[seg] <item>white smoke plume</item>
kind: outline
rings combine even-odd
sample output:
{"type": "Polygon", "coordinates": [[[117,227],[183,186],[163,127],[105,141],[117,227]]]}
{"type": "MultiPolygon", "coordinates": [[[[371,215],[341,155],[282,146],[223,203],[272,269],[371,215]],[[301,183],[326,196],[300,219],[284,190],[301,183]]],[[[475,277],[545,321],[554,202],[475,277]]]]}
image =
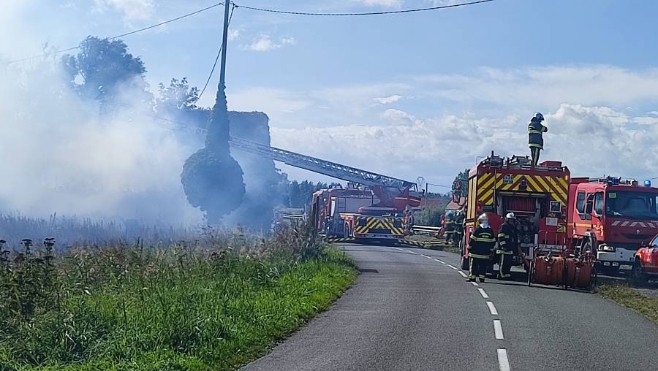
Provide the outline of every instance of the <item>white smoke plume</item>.
{"type": "Polygon", "coordinates": [[[154,116],[150,106],[139,103],[144,91],[122,90],[121,107],[110,115],[100,115],[98,103],[82,99],[69,88],[59,62],[41,61],[18,65],[0,66],[0,145],[0,212],[15,212],[34,217],[44,217],[54,213],[99,218],[138,219],[147,223],[161,222],[176,225],[197,223],[202,220],[202,213],[188,205],[180,181],[180,174],[184,160],[201,144],[181,143],[175,133],[154,116]]]}

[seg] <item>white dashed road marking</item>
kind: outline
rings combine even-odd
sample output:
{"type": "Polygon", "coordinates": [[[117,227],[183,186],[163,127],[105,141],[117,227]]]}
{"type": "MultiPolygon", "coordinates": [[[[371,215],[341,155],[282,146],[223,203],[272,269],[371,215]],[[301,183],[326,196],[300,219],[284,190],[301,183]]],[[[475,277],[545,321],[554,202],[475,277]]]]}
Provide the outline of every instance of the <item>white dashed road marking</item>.
{"type": "Polygon", "coordinates": [[[452,265],[448,265],[449,267],[455,270],[457,270],[457,267],[456,267],[452,265]]]}
{"type": "Polygon", "coordinates": [[[482,296],[483,298],[488,299],[489,297],[485,291],[481,288],[478,288],[478,290],[482,296]]]}
{"type": "Polygon", "coordinates": [[[477,283],[472,281],[471,283],[472,285],[477,287],[478,286],[479,286],[477,283]]]}
{"type": "Polygon", "coordinates": [[[497,351],[498,355],[499,367],[501,371],[510,371],[510,366],[508,358],[506,349],[498,349],[497,351]]]}
{"type": "Polygon", "coordinates": [[[491,314],[495,316],[499,315],[498,314],[497,310],[494,305],[493,302],[489,301],[487,301],[487,305],[489,309],[491,314]]]}
{"type": "Polygon", "coordinates": [[[465,278],[468,276],[464,273],[465,272],[460,271],[458,271],[459,274],[465,278]]]}
{"type": "Polygon", "coordinates": [[[494,324],[495,338],[498,340],[502,340],[504,339],[501,322],[500,320],[493,320],[494,324]]]}

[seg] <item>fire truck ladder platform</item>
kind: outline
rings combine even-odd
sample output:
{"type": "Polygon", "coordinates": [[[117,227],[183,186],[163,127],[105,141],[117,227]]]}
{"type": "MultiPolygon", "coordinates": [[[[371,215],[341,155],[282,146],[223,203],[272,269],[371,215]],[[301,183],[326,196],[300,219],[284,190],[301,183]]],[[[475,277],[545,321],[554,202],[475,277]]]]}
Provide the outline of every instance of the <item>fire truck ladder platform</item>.
{"type": "Polygon", "coordinates": [[[256,143],[239,138],[231,137],[229,143],[231,147],[240,150],[265,157],[277,161],[282,162],[288,165],[326,175],[334,178],[367,186],[377,186],[392,187],[400,189],[407,187],[413,189],[416,187],[416,183],[379,174],[320,159],[269,146],[256,143]]]}

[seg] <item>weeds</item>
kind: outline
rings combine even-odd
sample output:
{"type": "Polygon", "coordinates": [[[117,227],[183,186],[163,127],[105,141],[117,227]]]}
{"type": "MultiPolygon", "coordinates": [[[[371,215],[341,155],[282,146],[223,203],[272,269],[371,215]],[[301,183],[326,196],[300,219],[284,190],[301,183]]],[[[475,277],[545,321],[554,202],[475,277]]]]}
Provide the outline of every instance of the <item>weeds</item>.
{"type": "Polygon", "coordinates": [[[604,297],[613,300],[619,304],[636,311],[658,324],[658,298],[648,297],[639,293],[632,288],[626,285],[616,285],[605,285],[601,286],[596,290],[604,297]]]}
{"type": "Polygon", "coordinates": [[[176,243],[168,247],[151,247],[142,243],[79,247],[56,255],[53,239],[47,239],[37,248],[28,240],[24,240],[20,251],[9,252],[0,241],[0,369],[177,369],[232,369],[262,354],[275,342],[284,337],[317,312],[327,307],[355,279],[354,266],[344,255],[324,248],[314,240],[311,228],[305,227],[282,230],[267,240],[242,233],[229,234],[213,231],[197,241],[176,243]]]}

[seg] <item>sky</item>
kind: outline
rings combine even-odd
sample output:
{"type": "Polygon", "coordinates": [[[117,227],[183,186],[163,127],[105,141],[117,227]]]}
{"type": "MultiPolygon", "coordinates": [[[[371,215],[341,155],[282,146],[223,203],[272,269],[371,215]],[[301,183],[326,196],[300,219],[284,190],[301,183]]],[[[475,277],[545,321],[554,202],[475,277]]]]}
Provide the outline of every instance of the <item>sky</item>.
{"type": "MultiPolygon", "coordinates": [[[[498,0],[481,4],[419,13],[353,17],[312,17],[255,12],[238,5],[310,12],[361,12],[384,11],[460,3],[452,0],[316,0],[296,1],[234,0],[238,4],[231,21],[227,57],[227,97],[230,110],[266,112],[270,119],[273,146],[408,180],[424,177],[431,191],[446,192],[456,174],[493,151],[502,155],[528,155],[527,124],[535,112],[543,112],[548,130],[541,158],[562,161],[575,176],[619,176],[643,179],[658,177],[658,61],[658,51],[650,41],[658,32],[658,2],[639,0],[498,0]]],[[[87,35],[114,36],[201,9],[216,2],[203,0],[21,0],[0,2],[0,64],[78,45],[87,35]]],[[[151,87],[174,78],[187,77],[192,86],[204,87],[221,41],[223,7],[217,7],[191,17],[123,38],[131,53],[143,59],[151,87]]],[[[286,166],[279,166],[293,179],[330,180],[322,176],[286,166]]],[[[216,72],[199,105],[212,105],[218,79],[216,72]]],[[[34,65],[34,59],[13,64],[34,65]]]]}

